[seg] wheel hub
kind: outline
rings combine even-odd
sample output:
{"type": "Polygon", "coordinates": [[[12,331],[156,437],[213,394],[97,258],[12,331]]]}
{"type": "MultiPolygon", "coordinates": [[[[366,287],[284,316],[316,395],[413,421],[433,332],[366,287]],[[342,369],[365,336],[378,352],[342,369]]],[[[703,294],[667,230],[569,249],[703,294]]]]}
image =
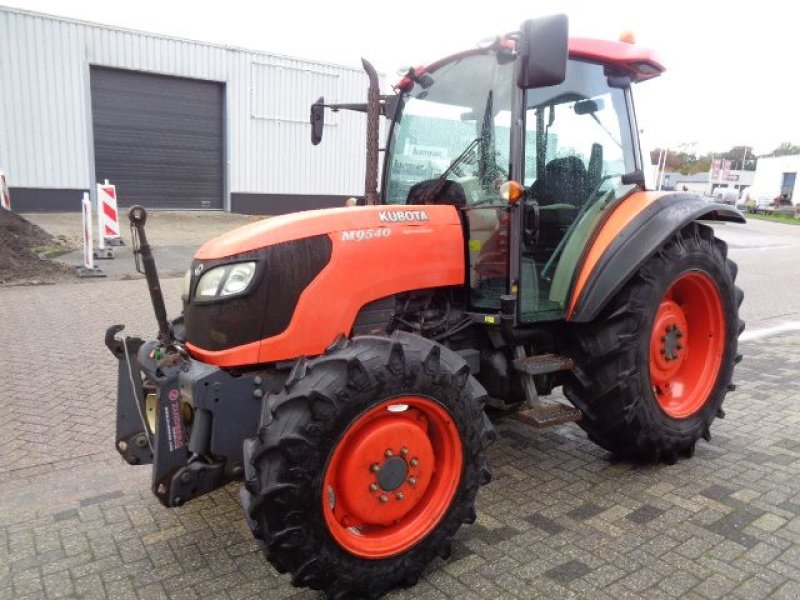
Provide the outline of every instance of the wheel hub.
{"type": "Polygon", "coordinates": [[[390,492],[394,491],[403,485],[406,479],[408,472],[408,465],[404,459],[396,456],[386,459],[378,473],[378,484],[382,490],[390,492]]]}
{"type": "Polygon", "coordinates": [[[679,370],[686,355],[685,346],[683,341],[689,331],[683,307],[673,300],[665,300],[660,303],[653,327],[650,346],[651,366],[651,378],[659,394],[670,385],[670,381],[679,370]]]}
{"type": "Polygon", "coordinates": [[[685,335],[677,324],[672,324],[666,328],[665,333],[661,339],[663,345],[661,351],[667,361],[671,361],[676,360],[680,357],[679,352],[683,349],[683,345],[678,342],[685,335]]]}
{"type": "Polygon", "coordinates": [[[392,415],[374,420],[365,426],[350,440],[347,456],[343,457],[336,482],[337,498],[336,512],[345,516],[352,523],[367,523],[388,526],[409,513],[421,499],[431,479],[431,468],[434,462],[434,453],[427,431],[427,420],[424,415],[413,408],[398,416],[392,415]]]}

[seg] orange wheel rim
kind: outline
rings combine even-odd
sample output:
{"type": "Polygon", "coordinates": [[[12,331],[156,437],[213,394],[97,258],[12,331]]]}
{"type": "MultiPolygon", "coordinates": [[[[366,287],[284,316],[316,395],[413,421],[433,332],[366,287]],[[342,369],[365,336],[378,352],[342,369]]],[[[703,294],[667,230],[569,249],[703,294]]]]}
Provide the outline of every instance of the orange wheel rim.
{"type": "Polygon", "coordinates": [[[403,396],[387,400],[369,410],[350,425],[336,445],[325,472],[322,494],[323,512],[328,529],[339,545],[352,554],[369,559],[385,558],[401,553],[417,544],[438,525],[449,507],[460,483],[463,462],[462,445],[457,426],[445,408],[432,400],[421,396],[403,396]]]}
{"type": "Polygon", "coordinates": [[[658,308],[651,333],[649,365],[650,381],[660,408],[669,416],[678,419],[686,418],[695,414],[704,406],[717,380],[721,365],[725,346],[725,321],[723,305],[717,286],[707,274],[697,271],[682,274],[668,289],[658,308]]]}

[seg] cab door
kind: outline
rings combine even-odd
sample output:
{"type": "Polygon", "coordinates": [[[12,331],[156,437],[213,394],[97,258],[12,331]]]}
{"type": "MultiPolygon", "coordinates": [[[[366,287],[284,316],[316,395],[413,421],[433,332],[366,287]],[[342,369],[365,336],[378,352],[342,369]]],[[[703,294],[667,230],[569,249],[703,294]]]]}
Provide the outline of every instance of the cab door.
{"type": "Polygon", "coordinates": [[[636,186],[622,184],[621,177],[638,169],[632,126],[630,95],[628,89],[609,85],[608,69],[601,64],[569,60],[565,82],[557,86],[526,90],[524,102],[524,181],[527,191],[523,213],[534,205],[538,208],[537,235],[523,234],[520,246],[519,303],[520,321],[527,322],[564,318],[569,294],[578,264],[591,237],[597,226],[617,200],[631,192],[636,186]]]}

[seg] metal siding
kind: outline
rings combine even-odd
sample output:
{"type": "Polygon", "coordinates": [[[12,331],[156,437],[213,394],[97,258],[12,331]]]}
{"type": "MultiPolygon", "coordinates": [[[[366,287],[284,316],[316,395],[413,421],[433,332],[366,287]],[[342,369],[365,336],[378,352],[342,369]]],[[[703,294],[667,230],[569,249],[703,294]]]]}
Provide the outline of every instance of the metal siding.
{"type": "Polygon", "coordinates": [[[87,177],[86,145],[87,141],[82,112],[80,108],[83,96],[82,81],[82,47],[74,24],[0,10],[0,63],[3,80],[0,84],[0,131],[4,132],[4,141],[0,146],[0,164],[7,173],[10,186],[21,187],[74,188],[86,187],[87,177]]]}
{"type": "Polygon", "coordinates": [[[88,188],[90,181],[90,103],[85,64],[215,81],[226,83],[227,190],[232,193],[351,195],[363,193],[366,122],[363,113],[326,114],[325,140],[318,147],[310,144],[310,126],[304,120],[311,102],[324,93],[327,100],[356,102],[366,100],[367,78],[360,70],[221,46],[164,37],[41,15],[0,7],[0,65],[5,78],[0,87],[0,167],[6,170],[11,187],[88,188]],[[302,74],[266,81],[263,71],[302,74]],[[332,77],[337,81],[334,98],[327,95],[332,77]]]}

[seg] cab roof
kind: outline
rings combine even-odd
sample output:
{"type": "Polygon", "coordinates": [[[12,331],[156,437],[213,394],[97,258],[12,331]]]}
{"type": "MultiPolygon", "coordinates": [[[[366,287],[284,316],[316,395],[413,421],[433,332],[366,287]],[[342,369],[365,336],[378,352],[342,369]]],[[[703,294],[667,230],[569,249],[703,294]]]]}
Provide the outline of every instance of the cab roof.
{"type": "MultiPolygon", "coordinates": [[[[568,50],[570,58],[592,61],[613,66],[630,75],[634,82],[638,82],[653,78],[664,72],[665,68],[653,50],[631,43],[618,41],[602,40],[587,38],[569,38],[568,50]]],[[[431,73],[448,63],[457,59],[486,52],[485,48],[476,48],[448,56],[425,66],[416,67],[414,71],[417,76],[427,72],[431,73]]],[[[408,76],[404,76],[395,87],[400,90],[406,90],[410,88],[414,81],[408,76]]],[[[508,48],[513,48],[515,44],[513,39],[506,37],[499,39],[499,45],[508,48]]]]}
{"type": "Polygon", "coordinates": [[[569,38],[569,53],[570,57],[608,64],[619,68],[629,73],[636,82],[641,81],[655,77],[664,72],[665,68],[653,50],[630,43],[625,42],[584,38],[569,38]]]}

